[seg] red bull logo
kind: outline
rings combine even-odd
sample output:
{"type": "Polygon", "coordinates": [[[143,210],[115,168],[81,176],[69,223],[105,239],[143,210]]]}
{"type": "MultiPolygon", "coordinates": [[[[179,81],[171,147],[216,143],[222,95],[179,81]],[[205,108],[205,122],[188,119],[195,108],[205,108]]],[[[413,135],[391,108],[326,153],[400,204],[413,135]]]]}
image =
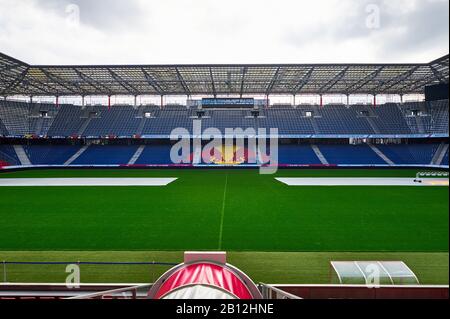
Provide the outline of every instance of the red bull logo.
{"type": "Polygon", "coordinates": [[[202,132],[200,120],[193,120],[194,128],[192,135],[186,128],[177,128],[172,131],[170,138],[178,142],[172,147],[170,156],[173,164],[215,165],[231,165],[252,164],[260,167],[261,173],[270,174],[276,172],[278,165],[278,129],[270,129],[269,135],[264,127],[257,130],[250,128],[245,129],[239,128],[226,128],[224,134],[218,129],[209,127],[202,132]]]}

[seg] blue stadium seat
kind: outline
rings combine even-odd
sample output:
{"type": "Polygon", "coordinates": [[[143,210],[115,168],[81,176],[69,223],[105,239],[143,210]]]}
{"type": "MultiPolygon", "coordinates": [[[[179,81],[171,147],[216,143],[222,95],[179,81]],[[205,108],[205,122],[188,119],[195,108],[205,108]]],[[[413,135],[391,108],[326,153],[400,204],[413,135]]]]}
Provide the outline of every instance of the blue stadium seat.
{"type": "Polygon", "coordinates": [[[382,164],[386,165],[387,163],[374,152],[368,145],[363,144],[361,145],[319,145],[319,149],[327,160],[329,164],[351,164],[355,165],[364,164],[370,164],[368,165],[378,164],[378,165],[382,164]]]}
{"type": "Polygon", "coordinates": [[[20,165],[20,162],[14,149],[13,146],[9,145],[1,145],[0,143],[0,162],[4,164],[11,165],[20,165]]]}
{"type": "Polygon", "coordinates": [[[139,146],[122,146],[92,145],[87,148],[87,150],[80,155],[72,164],[75,165],[107,165],[124,164],[128,164],[128,163],[136,151],[139,146]]]}
{"type": "Polygon", "coordinates": [[[166,165],[173,164],[171,160],[170,155],[171,145],[165,145],[161,144],[161,145],[155,144],[157,145],[146,145],[145,149],[137,160],[135,164],[159,164],[166,165]]]}
{"type": "Polygon", "coordinates": [[[430,164],[432,159],[438,148],[440,144],[401,144],[399,145],[378,145],[377,147],[391,160],[396,164],[430,164]]]}
{"type": "Polygon", "coordinates": [[[30,146],[25,146],[24,149],[32,164],[37,165],[62,165],[81,148],[80,146],[68,145],[56,145],[58,146],[50,145],[34,145],[30,146]]]}
{"type": "Polygon", "coordinates": [[[305,144],[305,145],[302,144],[298,145],[279,145],[279,150],[278,159],[280,164],[321,164],[321,162],[313,150],[310,145],[305,144]]]}

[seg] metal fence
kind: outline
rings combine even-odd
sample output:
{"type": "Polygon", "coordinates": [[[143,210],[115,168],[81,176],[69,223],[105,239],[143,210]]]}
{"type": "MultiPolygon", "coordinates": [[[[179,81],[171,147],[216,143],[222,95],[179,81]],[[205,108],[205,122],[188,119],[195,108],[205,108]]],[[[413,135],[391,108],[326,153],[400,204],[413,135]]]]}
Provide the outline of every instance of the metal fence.
{"type": "Polygon", "coordinates": [[[179,263],[151,261],[152,262],[109,262],[87,261],[12,261],[4,260],[0,262],[2,269],[0,276],[0,282],[7,283],[29,283],[33,282],[62,283],[68,282],[69,276],[78,276],[80,283],[110,283],[108,282],[121,283],[138,282],[151,283],[155,281],[165,272],[179,263]],[[74,269],[79,272],[74,275],[74,269]]]}

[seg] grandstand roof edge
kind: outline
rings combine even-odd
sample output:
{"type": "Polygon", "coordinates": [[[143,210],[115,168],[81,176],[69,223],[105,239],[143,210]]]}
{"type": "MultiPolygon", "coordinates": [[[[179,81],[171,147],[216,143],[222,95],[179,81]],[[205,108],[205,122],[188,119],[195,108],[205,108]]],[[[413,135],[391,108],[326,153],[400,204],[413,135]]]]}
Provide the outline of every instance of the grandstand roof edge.
{"type": "Polygon", "coordinates": [[[3,56],[18,63],[31,67],[42,68],[90,68],[121,67],[125,68],[128,67],[247,67],[253,67],[251,66],[260,67],[290,67],[301,66],[305,67],[312,66],[385,66],[426,66],[449,58],[449,53],[429,62],[398,63],[394,62],[388,63],[313,63],[207,63],[203,64],[199,63],[173,64],[168,63],[156,64],[29,64],[4,53],[0,52],[0,56],[3,56]]]}

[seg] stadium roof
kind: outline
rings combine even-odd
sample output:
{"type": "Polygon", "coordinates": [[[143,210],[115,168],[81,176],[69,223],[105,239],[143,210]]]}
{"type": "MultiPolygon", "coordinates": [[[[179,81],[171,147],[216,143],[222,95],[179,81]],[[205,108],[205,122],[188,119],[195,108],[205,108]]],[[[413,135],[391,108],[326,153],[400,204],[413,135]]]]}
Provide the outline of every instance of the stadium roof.
{"type": "Polygon", "coordinates": [[[195,65],[31,65],[0,53],[0,96],[20,95],[35,96],[77,96],[100,95],[198,95],[211,96],[228,94],[233,95],[307,94],[403,94],[424,93],[424,86],[440,83],[449,83],[449,54],[429,63],[397,64],[277,64],[195,65]]]}

